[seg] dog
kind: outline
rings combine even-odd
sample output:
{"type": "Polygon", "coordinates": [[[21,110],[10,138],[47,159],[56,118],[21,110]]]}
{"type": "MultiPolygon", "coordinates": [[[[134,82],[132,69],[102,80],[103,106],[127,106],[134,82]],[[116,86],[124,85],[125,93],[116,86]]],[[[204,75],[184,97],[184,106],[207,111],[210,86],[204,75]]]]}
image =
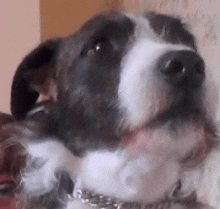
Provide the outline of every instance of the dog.
{"type": "Polygon", "coordinates": [[[17,133],[12,138],[23,145],[27,153],[27,166],[23,173],[22,182],[23,189],[27,196],[29,203],[27,208],[88,209],[94,208],[117,209],[168,208],[220,208],[219,198],[220,190],[218,183],[220,178],[219,165],[220,155],[218,141],[218,130],[216,120],[218,101],[218,90],[209,71],[197,49],[195,38],[178,18],[147,11],[144,15],[134,15],[130,13],[112,11],[96,15],[85,23],[79,31],[69,36],[49,40],[39,45],[23,59],[15,74],[12,86],[11,109],[15,118],[20,121],[15,127],[17,133]],[[40,103],[35,107],[40,94],[48,95],[50,104],[40,103]]]}

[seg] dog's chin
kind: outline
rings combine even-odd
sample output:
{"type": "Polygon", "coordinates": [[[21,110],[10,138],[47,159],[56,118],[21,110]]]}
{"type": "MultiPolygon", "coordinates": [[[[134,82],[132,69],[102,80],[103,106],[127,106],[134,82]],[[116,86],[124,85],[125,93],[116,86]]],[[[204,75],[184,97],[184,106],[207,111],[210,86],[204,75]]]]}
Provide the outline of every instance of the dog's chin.
{"type": "Polygon", "coordinates": [[[141,126],[129,130],[121,140],[121,147],[126,153],[126,166],[120,171],[124,176],[123,182],[127,182],[127,187],[131,187],[135,193],[140,196],[130,195],[141,201],[156,202],[167,197],[173,191],[184,169],[190,169],[199,166],[200,164],[205,158],[211,146],[211,140],[207,137],[211,136],[210,139],[215,134],[212,125],[208,119],[203,108],[194,104],[184,101],[172,106],[166,110],[160,112],[141,126]],[[150,191],[149,188],[155,188],[150,191]],[[134,181],[138,178],[138,182],[134,181]]]}
{"type": "Polygon", "coordinates": [[[184,167],[194,165],[203,160],[196,158],[197,147],[201,155],[205,157],[205,153],[207,152],[205,122],[200,109],[192,106],[186,110],[182,108],[180,112],[180,106],[176,106],[177,110],[169,109],[159,114],[148,123],[128,131],[121,139],[121,143],[116,151],[101,150],[88,153],[83,161],[82,167],[81,180],[85,184],[87,188],[102,194],[128,201],[134,201],[152,203],[167,199],[175,189],[184,167]],[[108,176],[108,181],[105,180],[108,176]]]}

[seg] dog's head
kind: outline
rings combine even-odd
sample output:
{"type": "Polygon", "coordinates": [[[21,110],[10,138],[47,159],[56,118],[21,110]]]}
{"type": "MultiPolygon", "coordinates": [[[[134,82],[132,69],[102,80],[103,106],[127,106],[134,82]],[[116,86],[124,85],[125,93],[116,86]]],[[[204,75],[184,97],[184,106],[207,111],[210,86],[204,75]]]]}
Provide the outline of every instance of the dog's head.
{"type": "Polygon", "coordinates": [[[18,68],[13,81],[11,106],[14,116],[20,119],[24,117],[37,100],[40,93],[49,95],[59,109],[59,136],[64,140],[64,144],[76,155],[86,156],[81,169],[82,175],[81,179],[86,186],[98,192],[127,199],[132,199],[151,202],[163,198],[178,181],[183,168],[193,167],[201,162],[212,147],[215,133],[213,125],[216,113],[217,95],[216,91],[207,72],[204,61],[198,52],[194,38],[179,20],[168,16],[151,13],[141,16],[136,16],[122,12],[111,12],[96,16],[90,20],[77,32],[73,35],[48,41],[43,43],[26,56],[18,68]],[[113,172],[109,170],[119,170],[121,180],[115,180],[116,171],[113,172]],[[110,172],[107,184],[104,176],[110,172]],[[94,163],[103,158],[98,165],[94,163]],[[113,162],[111,169],[107,168],[113,162]],[[150,193],[149,188],[154,188],[150,193]],[[135,178],[141,179],[136,182],[135,178]]]}

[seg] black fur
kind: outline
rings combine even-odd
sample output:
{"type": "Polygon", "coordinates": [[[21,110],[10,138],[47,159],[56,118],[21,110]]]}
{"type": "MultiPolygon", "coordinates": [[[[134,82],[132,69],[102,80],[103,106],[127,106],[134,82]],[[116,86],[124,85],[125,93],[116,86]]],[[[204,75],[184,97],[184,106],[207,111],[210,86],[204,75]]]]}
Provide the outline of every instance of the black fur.
{"type": "Polygon", "coordinates": [[[158,14],[153,12],[149,12],[149,13],[145,15],[150,19],[150,24],[154,31],[160,35],[162,35],[163,39],[171,43],[176,44],[184,44],[197,50],[195,39],[192,34],[190,34],[186,27],[181,21],[180,19],[176,18],[163,14],[158,14]]]}

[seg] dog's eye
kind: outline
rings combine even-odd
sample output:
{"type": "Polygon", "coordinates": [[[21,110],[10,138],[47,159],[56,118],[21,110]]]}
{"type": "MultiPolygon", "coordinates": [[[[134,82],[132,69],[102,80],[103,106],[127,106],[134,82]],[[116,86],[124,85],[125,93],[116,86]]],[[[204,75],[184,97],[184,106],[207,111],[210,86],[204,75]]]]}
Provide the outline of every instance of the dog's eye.
{"type": "Polygon", "coordinates": [[[97,52],[104,48],[104,46],[103,42],[100,42],[96,43],[93,50],[96,52],[97,52]]]}
{"type": "Polygon", "coordinates": [[[106,53],[108,54],[113,50],[113,46],[111,42],[106,38],[101,38],[97,40],[96,40],[89,51],[87,52],[90,53],[101,55],[105,55],[106,53]]]}
{"type": "Polygon", "coordinates": [[[5,197],[5,198],[12,195],[14,192],[16,187],[14,182],[2,182],[4,183],[0,184],[0,197],[5,197]]]}

